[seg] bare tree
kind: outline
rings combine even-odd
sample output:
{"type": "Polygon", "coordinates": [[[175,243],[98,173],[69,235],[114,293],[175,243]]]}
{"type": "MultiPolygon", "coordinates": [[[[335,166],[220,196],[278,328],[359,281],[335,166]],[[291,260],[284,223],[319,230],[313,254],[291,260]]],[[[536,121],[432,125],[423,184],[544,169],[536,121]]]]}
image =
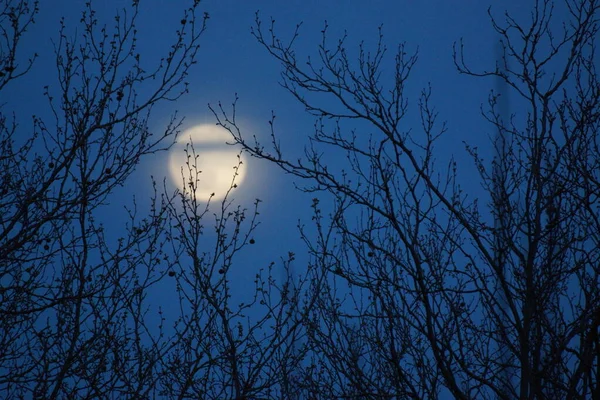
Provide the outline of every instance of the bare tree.
{"type": "MultiPolygon", "coordinates": [[[[271,149],[243,137],[233,114],[219,113],[220,121],[248,153],[272,162],[308,183],[304,190],[313,193],[313,228],[300,226],[311,260],[305,271],[291,273],[293,253],[258,270],[254,290],[242,304],[232,293],[231,278],[237,268],[245,268],[241,254],[258,239],[258,199],[251,210],[234,204],[229,193],[222,202],[200,203],[194,194],[203,179],[195,164],[199,156],[190,144],[181,180],[190,186],[174,193],[156,188],[148,212],[139,210],[134,201],[120,237],[107,235],[101,215],[115,188],[125,183],[141,159],[171,145],[181,122],[174,117],[163,133],[154,136],[147,125],[154,105],[177,99],[187,91],[185,79],[195,61],[208,16],[199,12],[199,2],[194,0],[178,22],[175,41],[157,66],[144,65],[136,49],[138,1],[117,16],[112,27],[103,26],[89,2],[83,11],[79,36],[70,37],[63,21],[55,45],[58,82],[44,88],[52,117],[34,116],[31,133],[5,113],[0,113],[0,394],[7,398],[440,398],[600,398],[599,196],[600,192],[598,130],[600,89],[594,56],[599,4],[592,0],[564,1],[568,21],[557,32],[552,2],[536,0],[527,26],[507,15],[490,20],[502,39],[501,61],[489,71],[473,71],[465,60],[462,44],[456,46],[455,59],[459,72],[476,77],[497,77],[528,107],[504,118],[498,93],[492,92],[484,116],[491,124],[497,157],[486,158],[468,146],[488,196],[479,200],[459,185],[458,165],[452,160],[447,167],[436,162],[436,144],[446,131],[433,109],[431,88],[424,89],[418,100],[421,129],[403,127],[410,102],[404,86],[418,58],[401,45],[389,65],[382,35],[371,53],[361,44],[355,62],[342,38],[330,47],[325,26],[317,60],[301,61],[294,50],[298,29],[287,43],[258,20],[253,35],[283,66],[283,85],[317,120],[305,158],[292,162],[278,144],[273,119],[271,149]],[[179,312],[167,315],[151,298],[154,290],[170,290],[179,312]],[[329,164],[324,152],[345,155],[345,166],[329,164]],[[278,283],[273,268],[283,268],[288,278],[278,283]]],[[[36,1],[6,0],[0,6],[0,91],[28,73],[37,55],[21,56],[19,43],[39,10],[36,1]]]]}
{"type": "MultiPolygon", "coordinates": [[[[293,345],[303,340],[300,305],[304,303],[300,296],[307,284],[307,277],[299,278],[293,286],[291,278],[278,281],[274,268],[288,270],[295,257],[292,252],[279,263],[274,262],[257,270],[254,281],[255,287],[247,301],[242,302],[232,293],[231,282],[232,276],[246,275],[254,269],[250,262],[241,262],[238,253],[246,246],[255,244],[259,199],[255,200],[253,212],[232,204],[227,195],[218,205],[218,211],[213,211],[209,204],[198,201],[195,192],[203,179],[196,165],[199,157],[190,143],[186,149],[188,167],[182,170],[182,181],[190,184],[180,195],[166,200],[165,207],[170,224],[166,231],[165,241],[172,249],[168,252],[173,258],[171,274],[176,279],[176,288],[181,317],[176,321],[173,347],[161,361],[165,373],[160,376],[167,398],[240,399],[293,398],[293,388],[286,384],[288,372],[298,366],[306,352],[306,348],[298,348],[293,345]],[[214,242],[211,247],[205,245],[208,227],[213,231],[214,242]],[[210,227],[205,225],[207,218],[214,219],[210,227]]],[[[237,171],[242,163],[240,159],[229,191],[235,190],[237,171]]]]}
{"type": "MultiPolygon", "coordinates": [[[[129,216],[115,237],[118,228],[104,226],[106,208],[116,187],[124,185],[141,159],[171,146],[182,121],[175,116],[159,135],[148,128],[153,106],[178,99],[187,92],[186,78],[198,56],[199,41],[206,28],[208,15],[199,11],[199,1],[194,0],[176,23],[175,40],[156,65],[144,64],[145,55],[137,53],[138,0],[115,16],[111,26],[100,21],[91,2],[85,4],[77,36],[69,36],[66,20],[62,20],[54,47],[58,81],[44,87],[51,117],[34,116],[31,132],[15,118],[0,113],[0,397],[9,399],[30,398],[231,398],[286,397],[285,372],[299,362],[301,351],[291,352],[301,332],[297,309],[302,285],[294,286],[274,280],[271,270],[275,263],[256,275],[256,291],[248,304],[232,304],[229,281],[238,252],[255,241],[258,200],[253,211],[233,205],[229,195],[217,207],[199,203],[193,194],[201,180],[192,146],[188,148],[189,161],[181,176],[193,184],[179,193],[155,188],[149,211],[139,210],[135,202],[126,208],[129,216]],[[156,290],[172,290],[167,304],[157,301],[156,290]],[[201,242],[200,237],[214,216],[214,232],[201,242]],[[166,315],[163,306],[179,305],[179,313],[166,315]]],[[[0,90],[10,90],[13,81],[27,74],[37,55],[24,62],[20,43],[39,10],[37,1],[7,0],[0,2],[0,90]]],[[[285,269],[292,255],[280,261],[285,269]]],[[[232,176],[232,191],[236,185],[236,176],[232,176]]]]}
{"type": "Polygon", "coordinates": [[[505,83],[514,99],[525,106],[506,119],[499,108],[499,93],[491,92],[484,116],[500,134],[492,143],[500,157],[484,157],[476,147],[467,146],[488,195],[479,199],[458,183],[460,174],[454,159],[446,166],[436,162],[436,145],[447,129],[437,119],[430,88],[424,89],[417,101],[421,127],[404,127],[409,101],[405,85],[417,60],[403,43],[389,59],[381,32],[376,47],[370,51],[361,44],[353,57],[344,37],[330,44],[327,24],[315,58],[301,59],[294,46],[299,40],[299,26],[287,41],[276,34],[273,20],[266,28],[258,16],[253,35],[282,66],[282,84],[316,119],[314,132],[301,160],[288,156],[278,142],[272,117],[272,147],[245,137],[234,121],[216,109],[215,115],[250,155],[269,161],[306,182],[302,190],[315,193],[314,216],[316,234],[304,234],[312,260],[307,273],[326,277],[308,290],[317,296],[304,321],[306,352],[296,390],[307,398],[456,398],[551,399],[600,398],[600,288],[599,149],[600,87],[596,49],[600,3],[593,0],[566,0],[559,6],[567,12],[561,25],[551,0],[532,1],[531,20],[520,24],[508,13],[499,19],[490,12],[491,22],[502,41],[501,61],[488,71],[474,71],[468,66],[461,43],[454,48],[457,71],[475,77],[497,77],[505,83]],[[335,153],[344,155],[345,165],[328,163],[335,153]],[[322,198],[333,200],[331,207],[322,210],[322,198]]]}
{"type": "MultiPolygon", "coordinates": [[[[154,136],[147,126],[153,106],[160,102],[177,99],[187,91],[186,76],[195,59],[207,17],[197,16],[198,1],[186,10],[168,56],[154,67],[144,65],[136,49],[138,2],[134,1],[132,6],[116,16],[112,28],[98,20],[91,3],[87,3],[81,18],[82,34],[77,37],[68,36],[66,21],[62,21],[55,45],[57,85],[50,84],[44,88],[52,118],[33,116],[33,131],[2,114],[0,121],[2,183],[0,245],[1,315],[0,389],[4,398],[67,398],[104,397],[120,393],[133,397],[148,397],[155,387],[153,372],[162,351],[158,342],[145,341],[148,331],[144,321],[146,290],[164,275],[155,260],[161,251],[158,239],[162,234],[161,210],[156,209],[146,218],[140,218],[134,207],[122,236],[116,240],[106,237],[104,227],[98,216],[110,193],[130,176],[141,158],[165,148],[165,139],[174,138],[179,122],[174,118],[163,133],[154,136]],[[147,95],[138,95],[139,88],[146,83],[147,95]],[[24,145],[16,145],[22,137],[29,138],[24,145]]],[[[22,38],[38,11],[38,1],[2,1],[2,90],[10,90],[11,81],[24,75],[32,65],[33,58],[23,67],[17,50],[22,38]]]]}

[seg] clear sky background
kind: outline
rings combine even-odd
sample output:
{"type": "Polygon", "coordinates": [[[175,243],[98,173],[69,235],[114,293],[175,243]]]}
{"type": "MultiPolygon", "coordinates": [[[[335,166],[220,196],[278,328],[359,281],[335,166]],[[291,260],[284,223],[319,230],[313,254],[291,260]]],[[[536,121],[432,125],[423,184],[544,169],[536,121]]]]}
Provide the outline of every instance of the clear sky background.
{"type": "MultiPolygon", "coordinates": [[[[421,89],[430,84],[440,121],[447,121],[449,130],[437,149],[441,167],[452,153],[459,161],[459,178],[469,192],[481,193],[476,172],[464,151],[463,140],[480,147],[485,155],[492,156],[489,137],[495,135],[493,128],[483,120],[479,109],[496,83],[491,79],[475,79],[459,75],[454,66],[452,56],[452,45],[463,37],[468,61],[474,69],[492,68],[495,62],[497,37],[491,26],[487,13],[488,6],[499,17],[507,9],[524,22],[534,1],[418,0],[335,0],[203,0],[202,6],[210,15],[207,31],[202,40],[197,65],[189,77],[190,93],[176,102],[156,107],[151,129],[161,132],[174,110],[186,118],[184,128],[203,123],[214,123],[214,118],[206,106],[222,101],[227,107],[238,93],[239,99],[237,113],[246,136],[253,134],[268,141],[270,111],[277,115],[276,126],[283,148],[290,155],[299,155],[311,132],[314,120],[280,85],[280,66],[250,35],[257,10],[266,25],[273,16],[279,36],[290,38],[297,23],[304,22],[296,45],[300,55],[315,55],[325,20],[329,23],[332,44],[347,30],[349,48],[356,49],[360,40],[374,46],[380,24],[389,50],[389,70],[393,67],[393,54],[398,44],[405,41],[409,54],[418,50],[419,58],[408,83],[409,97],[409,115],[405,122],[417,135],[420,131],[417,102],[421,89]]],[[[294,191],[293,180],[271,165],[255,160],[247,160],[248,172],[246,180],[234,194],[235,200],[251,209],[254,198],[263,200],[256,245],[246,248],[237,268],[242,286],[253,278],[253,271],[292,251],[299,255],[297,269],[306,259],[297,228],[298,219],[310,226],[311,196],[294,191]]],[[[15,111],[24,136],[31,132],[31,114],[49,116],[49,107],[42,95],[44,86],[57,87],[52,41],[57,35],[60,17],[64,16],[71,34],[77,29],[84,0],[42,0],[36,22],[24,40],[24,51],[37,52],[40,56],[30,73],[2,94],[6,112],[15,111]]],[[[163,0],[142,0],[139,24],[139,51],[144,59],[158,58],[167,51],[187,1],[163,0]]],[[[123,211],[123,205],[130,205],[134,194],[143,208],[151,193],[150,174],[161,180],[167,176],[168,154],[162,153],[145,160],[125,187],[114,193],[106,210],[107,219],[118,223],[114,213],[123,211]]],[[[129,4],[131,0],[96,0],[98,16],[110,25],[115,11],[129,4]]]]}

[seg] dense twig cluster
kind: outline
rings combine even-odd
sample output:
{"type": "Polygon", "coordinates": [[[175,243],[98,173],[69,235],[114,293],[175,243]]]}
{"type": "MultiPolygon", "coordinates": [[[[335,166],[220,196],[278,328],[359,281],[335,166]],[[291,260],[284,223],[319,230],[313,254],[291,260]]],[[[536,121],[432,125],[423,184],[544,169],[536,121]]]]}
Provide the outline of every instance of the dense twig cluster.
{"type": "MultiPolygon", "coordinates": [[[[460,74],[500,79],[523,106],[509,117],[503,114],[500,93],[492,92],[484,116],[497,134],[493,159],[467,145],[487,195],[475,196],[459,184],[459,166],[453,159],[447,166],[436,161],[436,146],[448,130],[437,119],[431,87],[423,90],[417,100],[421,127],[405,127],[411,99],[405,85],[418,58],[402,44],[390,59],[381,29],[373,51],[362,43],[353,56],[345,36],[331,45],[326,24],[315,58],[300,59],[295,46],[299,40],[299,26],[289,41],[281,40],[272,21],[266,28],[258,16],[252,34],[283,67],[282,84],[316,120],[309,144],[300,160],[289,156],[278,140],[273,116],[270,147],[245,137],[233,114],[221,108],[214,113],[247,153],[275,164],[307,184],[301,189],[314,194],[312,227],[299,226],[311,260],[305,270],[291,272],[295,253],[280,260],[287,278],[277,282],[273,262],[255,274],[254,289],[242,304],[231,291],[235,268],[247,268],[240,254],[255,241],[260,201],[250,210],[233,204],[229,197],[203,205],[194,194],[202,180],[194,147],[187,146],[182,190],[173,194],[155,188],[149,211],[142,213],[134,202],[119,236],[103,224],[103,212],[117,186],[124,185],[141,159],[171,145],[181,122],[174,117],[161,135],[152,135],[148,120],[156,103],[176,100],[187,92],[186,78],[198,56],[198,44],[208,20],[195,0],[178,22],[173,44],[155,66],[148,65],[137,51],[138,0],[116,17],[111,28],[99,21],[91,2],[84,6],[78,36],[69,37],[65,20],[54,43],[58,82],[44,87],[50,114],[34,116],[32,133],[2,112],[0,118],[0,396],[8,398],[156,398],[257,399],[261,398],[460,399],[599,398],[600,338],[600,150],[599,146],[600,88],[595,51],[600,5],[594,0],[565,0],[566,21],[559,27],[552,1],[535,0],[530,22],[522,23],[507,14],[500,20],[489,13],[502,45],[499,63],[489,71],[475,71],[467,63],[462,43],[455,47],[455,62],[460,74]],[[332,154],[342,154],[346,164],[331,164],[332,154]],[[157,302],[156,292],[169,301],[157,302]]],[[[0,91],[5,91],[32,67],[36,54],[24,62],[18,45],[39,10],[36,0],[4,0],[0,8],[0,91]]]]}
{"type": "Polygon", "coordinates": [[[283,67],[281,84],[318,120],[303,159],[286,156],[272,129],[272,148],[245,138],[233,122],[221,117],[222,124],[230,129],[236,140],[253,156],[269,161],[305,181],[305,191],[326,193],[334,206],[327,219],[315,202],[316,237],[306,237],[313,260],[308,270],[328,275],[305,322],[309,352],[297,387],[306,397],[349,398],[434,398],[451,395],[456,398],[587,398],[600,396],[599,372],[600,358],[600,298],[599,151],[600,87],[596,46],[600,5],[595,1],[565,1],[566,21],[560,26],[551,1],[535,1],[529,23],[519,23],[507,13],[502,21],[489,14],[503,46],[499,62],[492,71],[476,72],[466,63],[462,43],[454,49],[458,72],[477,77],[497,77],[526,105],[507,118],[500,110],[498,93],[492,93],[485,117],[498,132],[495,158],[483,158],[476,148],[468,147],[489,197],[479,200],[459,185],[455,161],[446,166],[435,164],[435,145],[447,129],[437,121],[430,88],[423,91],[418,101],[422,127],[403,127],[409,98],[404,85],[417,59],[401,45],[388,64],[381,34],[376,48],[369,52],[361,43],[356,57],[350,55],[345,36],[330,45],[326,24],[316,58],[300,59],[294,46],[299,40],[298,27],[288,42],[276,35],[274,20],[268,27],[257,17],[253,35],[283,67]],[[345,157],[343,168],[328,162],[337,151],[345,157]]]}
{"type": "MultiPolygon", "coordinates": [[[[86,2],[76,36],[68,36],[67,22],[62,19],[54,50],[58,81],[43,88],[51,112],[34,116],[32,133],[2,112],[0,118],[0,398],[32,398],[241,398],[276,392],[282,372],[296,361],[289,353],[300,329],[293,310],[300,288],[292,290],[274,281],[269,270],[256,275],[256,294],[249,304],[233,306],[228,283],[235,257],[249,242],[255,229],[258,203],[253,211],[235,207],[226,198],[214,215],[214,248],[199,242],[211,217],[208,206],[197,203],[193,194],[200,178],[192,152],[182,177],[197,184],[175,194],[154,192],[149,213],[142,213],[134,202],[122,227],[116,219],[106,224],[106,211],[116,187],[124,185],[141,159],[171,146],[182,121],[174,116],[164,131],[157,135],[148,127],[152,110],[157,104],[178,99],[188,91],[186,79],[197,59],[200,40],[209,16],[200,12],[198,0],[182,13],[173,41],[165,56],[153,67],[137,49],[139,2],[135,2],[115,16],[112,27],[99,20],[92,2],[86,2]],[[246,315],[250,307],[263,309],[261,314],[246,315]],[[168,289],[169,295],[157,294],[168,289]],[[289,297],[278,295],[285,290],[289,297]]],[[[10,90],[12,82],[28,72],[36,56],[23,64],[19,44],[38,11],[37,1],[9,0],[1,1],[0,90],[10,90]]]]}

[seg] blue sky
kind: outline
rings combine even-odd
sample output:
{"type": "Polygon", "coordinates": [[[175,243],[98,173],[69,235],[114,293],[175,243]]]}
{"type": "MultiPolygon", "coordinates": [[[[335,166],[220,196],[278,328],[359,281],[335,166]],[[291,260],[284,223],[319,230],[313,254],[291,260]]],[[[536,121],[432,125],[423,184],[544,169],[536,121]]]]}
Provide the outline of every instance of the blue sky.
{"type": "MultiPolygon", "coordinates": [[[[494,68],[499,38],[491,25],[488,7],[502,24],[505,10],[520,24],[527,25],[535,0],[456,0],[362,0],[201,0],[201,9],[210,14],[207,31],[201,39],[197,63],[188,77],[189,93],[175,102],[161,104],[155,108],[148,128],[160,136],[174,111],[184,118],[182,130],[201,124],[215,124],[215,119],[207,107],[221,102],[229,113],[232,101],[237,97],[237,118],[244,137],[257,136],[265,145],[269,145],[270,121],[273,112],[276,116],[275,130],[286,157],[293,161],[302,156],[313,130],[314,119],[280,84],[281,67],[251,34],[257,11],[265,26],[274,17],[276,34],[284,40],[292,36],[297,24],[302,23],[295,48],[300,61],[316,54],[326,20],[328,25],[328,40],[332,47],[346,33],[346,46],[351,56],[358,54],[358,44],[363,41],[366,49],[374,49],[380,25],[388,52],[382,80],[393,70],[394,51],[403,42],[409,55],[418,51],[418,60],[407,83],[408,113],[401,128],[417,137],[422,134],[418,104],[421,91],[429,86],[432,91],[431,101],[438,113],[438,124],[446,123],[446,133],[436,146],[437,165],[442,176],[450,158],[454,157],[458,164],[458,180],[471,199],[480,197],[481,211],[489,213],[488,196],[480,185],[479,174],[464,147],[464,142],[480,149],[479,153],[489,164],[494,156],[491,140],[498,133],[481,115],[481,109],[488,110],[488,94],[499,85],[493,78],[474,78],[459,74],[453,62],[453,45],[463,39],[467,64],[476,72],[494,68]]],[[[246,158],[247,177],[233,193],[234,202],[251,210],[256,197],[261,199],[260,225],[253,236],[257,243],[245,247],[239,254],[229,275],[235,302],[251,297],[255,272],[274,261],[278,267],[274,275],[283,278],[281,260],[290,252],[297,254],[293,269],[300,274],[310,260],[297,226],[306,224],[308,232],[315,232],[311,206],[313,197],[319,196],[325,212],[331,208],[332,196],[301,193],[293,185],[302,183],[267,162],[246,158]]],[[[33,113],[52,125],[51,110],[43,94],[46,86],[56,95],[59,91],[53,48],[58,32],[60,19],[64,17],[68,35],[82,34],[79,19],[85,3],[81,0],[41,0],[39,16],[24,39],[19,58],[23,63],[34,51],[39,56],[29,74],[13,83],[0,94],[0,103],[6,116],[14,112],[19,125],[19,141],[31,136],[33,113]]],[[[170,153],[164,152],[145,158],[125,185],[116,190],[96,215],[114,242],[123,233],[128,221],[125,207],[131,207],[135,196],[140,215],[148,211],[152,194],[151,176],[161,184],[164,179],[171,194],[175,185],[168,170],[170,153]]],[[[144,63],[156,64],[169,50],[184,9],[192,0],[140,0],[141,8],[138,24],[138,50],[144,63]]],[[[150,300],[151,313],[161,306],[175,319],[177,314],[168,312],[177,307],[174,279],[167,279],[155,287],[150,300]]],[[[132,0],[95,0],[98,19],[111,27],[115,11],[129,6],[132,0]]],[[[512,93],[508,111],[515,114],[518,128],[525,130],[527,108],[512,93]]],[[[346,158],[333,151],[324,156],[333,169],[347,166],[346,158]]],[[[206,251],[210,251],[216,238],[211,228],[213,218],[208,214],[206,221],[206,251]]],[[[355,127],[362,140],[375,131],[371,127],[351,122],[344,127],[355,127]]],[[[559,25],[563,10],[557,9],[554,13],[559,25]]],[[[147,88],[142,85],[139,90],[142,96],[147,88]]],[[[572,81],[565,87],[572,89],[572,81]]]]}
{"type": "MultiPolygon", "coordinates": [[[[174,103],[165,103],[155,110],[152,129],[162,130],[174,110],[186,118],[183,128],[215,121],[206,104],[231,104],[236,93],[239,97],[237,114],[245,133],[267,138],[271,111],[277,115],[277,132],[284,148],[291,155],[299,154],[312,130],[313,120],[280,84],[280,67],[249,33],[257,10],[266,24],[273,16],[279,36],[290,37],[297,23],[302,22],[297,48],[299,53],[305,55],[315,54],[324,22],[328,21],[332,44],[346,31],[348,47],[355,49],[360,41],[374,45],[381,24],[391,60],[397,45],[405,41],[409,54],[418,50],[419,58],[408,84],[410,100],[407,127],[419,132],[417,101],[421,89],[431,84],[434,103],[439,112],[439,120],[448,122],[448,131],[439,148],[439,161],[446,160],[452,153],[459,159],[460,177],[467,190],[479,191],[476,172],[463,149],[463,140],[478,146],[491,155],[488,135],[496,134],[480,115],[479,108],[495,84],[493,80],[475,79],[459,75],[452,61],[452,44],[463,37],[469,62],[475,69],[494,66],[496,38],[486,12],[491,3],[477,0],[385,1],[349,1],[295,0],[277,1],[205,0],[202,7],[210,14],[208,29],[202,40],[197,65],[189,77],[190,93],[174,103]]],[[[291,251],[299,255],[298,269],[305,260],[297,226],[298,219],[310,225],[311,197],[294,191],[293,180],[271,165],[248,159],[248,176],[235,195],[236,201],[250,208],[255,197],[262,199],[261,223],[256,236],[257,244],[245,250],[239,276],[241,285],[252,279],[253,274],[243,272],[262,267],[291,251]]],[[[75,32],[83,5],[81,0],[42,1],[36,23],[25,38],[24,50],[38,53],[40,57],[27,77],[12,84],[11,98],[0,99],[6,106],[5,111],[15,111],[23,132],[29,132],[30,114],[48,116],[49,108],[42,94],[44,85],[57,86],[51,39],[56,37],[61,16],[65,17],[69,31],[75,32]]],[[[154,61],[166,52],[186,1],[149,0],[142,2],[139,24],[139,51],[144,59],[154,61]]],[[[127,185],[113,194],[105,216],[114,222],[114,212],[123,212],[123,205],[130,205],[133,195],[143,207],[151,194],[150,174],[160,180],[165,176],[168,154],[162,153],[145,160],[127,185]]],[[[95,2],[99,17],[110,25],[113,12],[130,2],[120,0],[95,2]]],[[[498,15],[507,9],[526,19],[529,2],[512,1],[495,2],[492,8],[498,15]]]]}

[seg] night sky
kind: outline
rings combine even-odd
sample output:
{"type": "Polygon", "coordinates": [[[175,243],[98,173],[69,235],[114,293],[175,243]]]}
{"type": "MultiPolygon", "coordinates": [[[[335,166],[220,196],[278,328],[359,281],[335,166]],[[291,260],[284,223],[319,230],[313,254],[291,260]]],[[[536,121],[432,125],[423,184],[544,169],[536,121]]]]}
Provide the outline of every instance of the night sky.
{"type": "Polygon", "coordinates": [[[373,370],[356,380],[380,385],[368,375],[387,362],[394,374],[381,379],[420,381],[414,393],[440,389],[440,399],[463,390],[496,395],[506,390],[538,396],[543,384],[566,393],[566,383],[598,389],[596,376],[585,365],[598,364],[598,217],[598,107],[598,2],[584,2],[576,17],[576,1],[520,0],[39,0],[39,12],[19,44],[15,67],[9,57],[11,27],[18,27],[10,1],[0,6],[0,72],[8,84],[0,90],[3,178],[3,272],[0,278],[2,313],[25,321],[5,324],[4,351],[0,377],[11,375],[23,358],[22,393],[45,381],[37,371],[68,361],[57,377],[65,385],[94,362],[125,354],[157,349],[156,386],[170,387],[186,358],[194,359],[188,383],[206,362],[206,382],[226,381],[230,362],[236,396],[244,389],[236,373],[259,366],[249,385],[261,390],[263,375],[284,390],[335,389],[335,379],[353,381],[354,367],[373,370]],[[208,16],[194,64],[185,76],[187,94],[156,103],[149,117],[127,113],[153,96],[177,60],[190,61],[173,43],[193,26],[185,11],[198,2],[198,25],[208,16]],[[92,51],[84,38],[89,10],[112,37],[116,24],[131,17],[137,4],[136,46],[112,80],[98,71],[111,71],[111,44],[92,51]],[[188,139],[193,136],[202,171],[197,200],[205,206],[202,220],[184,196],[188,173],[179,171],[188,139]],[[120,181],[147,131],[157,139],[173,131],[173,120],[179,131],[163,141],[164,150],[144,156],[124,183],[120,181]],[[397,52],[417,59],[407,80],[399,86],[397,52]],[[236,157],[241,157],[243,171],[226,198],[211,182],[231,182],[236,157]],[[376,85],[367,69],[379,46],[386,48],[376,85]],[[46,351],[44,334],[56,325],[57,352],[46,351]],[[72,86],[60,79],[66,61],[75,62],[72,86]],[[293,54],[269,42],[271,23],[279,44],[293,40],[293,54]],[[111,356],[105,340],[114,338],[111,328],[124,338],[111,356]],[[322,387],[304,389],[295,379],[310,381],[312,372],[322,387]],[[331,381],[317,375],[342,359],[331,381]],[[22,72],[32,56],[35,62],[25,76],[12,80],[13,71],[22,72]],[[234,136],[220,125],[235,113],[234,136]],[[257,203],[259,225],[246,236],[251,220],[257,203]],[[435,109],[435,127],[426,127],[428,107],[435,109]],[[326,50],[339,55],[320,71],[326,50]],[[509,151],[499,151],[502,134],[508,134],[509,151]],[[65,55],[65,41],[74,45],[75,60],[65,55]],[[305,75],[279,60],[296,60],[305,75]],[[120,183],[105,199],[100,188],[120,183]],[[252,156],[254,138],[265,148],[252,156]],[[139,65],[158,74],[133,73],[139,65]],[[301,363],[307,375],[294,375],[301,363]],[[247,210],[239,226],[239,209],[247,210]],[[302,190],[321,183],[320,190],[302,190]],[[334,52],[341,39],[344,51],[334,52]]]}
{"type": "MultiPolygon", "coordinates": [[[[216,120],[206,105],[221,102],[229,111],[237,93],[237,118],[247,137],[254,135],[268,143],[269,121],[272,111],[276,116],[276,132],[287,155],[293,159],[300,157],[312,131],[314,120],[279,83],[281,67],[250,34],[257,12],[266,25],[274,17],[278,35],[289,39],[298,23],[302,23],[296,45],[299,58],[315,55],[325,21],[329,24],[329,41],[333,44],[347,31],[347,46],[354,51],[362,40],[366,47],[374,48],[380,25],[388,51],[387,59],[391,70],[395,49],[404,42],[408,53],[418,52],[418,61],[408,82],[409,104],[408,115],[404,123],[418,135],[420,130],[417,101],[422,89],[431,86],[433,103],[439,113],[439,123],[447,121],[447,133],[438,145],[438,165],[444,166],[453,154],[459,163],[459,178],[465,189],[475,196],[482,194],[477,174],[464,149],[463,141],[479,146],[484,156],[492,157],[490,138],[496,133],[479,113],[495,83],[493,79],[476,79],[460,75],[454,66],[452,54],[453,44],[463,38],[468,62],[475,69],[494,68],[498,38],[491,26],[487,12],[489,6],[500,19],[505,9],[524,22],[529,16],[529,2],[515,0],[490,2],[474,0],[383,1],[334,1],[310,0],[262,1],[206,0],[200,4],[210,16],[207,32],[203,36],[197,64],[189,76],[189,93],[177,101],[156,107],[150,128],[160,133],[174,111],[185,118],[183,129],[200,124],[214,124],[216,120]]],[[[232,194],[235,202],[250,208],[255,198],[261,198],[261,224],[256,232],[256,244],[243,250],[233,272],[241,294],[257,269],[279,260],[292,250],[297,256],[294,267],[299,271],[308,258],[297,229],[298,223],[310,225],[312,195],[298,192],[293,185],[302,183],[281,172],[273,165],[253,159],[246,159],[247,177],[232,194]]],[[[72,0],[42,1],[36,22],[24,39],[22,50],[40,54],[28,76],[13,83],[11,89],[2,92],[5,113],[15,112],[24,138],[30,132],[31,114],[49,117],[49,107],[42,94],[44,85],[57,88],[52,39],[56,38],[60,18],[64,16],[68,31],[75,34],[84,1],[72,0]]],[[[160,184],[164,178],[170,191],[175,185],[168,173],[168,153],[160,153],[143,161],[125,186],[114,192],[100,217],[117,235],[124,225],[125,207],[131,205],[134,196],[142,211],[149,203],[152,175],[160,184]]],[[[187,1],[143,0],[138,25],[139,51],[144,59],[156,62],[167,50],[187,1]]],[[[129,1],[106,0],[94,2],[100,19],[110,24],[114,11],[128,5],[129,1]]],[[[164,308],[172,293],[167,282],[157,293],[164,308]]],[[[343,163],[345,159],[332,157],[330,163],[343,163]]],[[[326,208],[328,198],[323,195],[322,200],[326,208]]]]}

